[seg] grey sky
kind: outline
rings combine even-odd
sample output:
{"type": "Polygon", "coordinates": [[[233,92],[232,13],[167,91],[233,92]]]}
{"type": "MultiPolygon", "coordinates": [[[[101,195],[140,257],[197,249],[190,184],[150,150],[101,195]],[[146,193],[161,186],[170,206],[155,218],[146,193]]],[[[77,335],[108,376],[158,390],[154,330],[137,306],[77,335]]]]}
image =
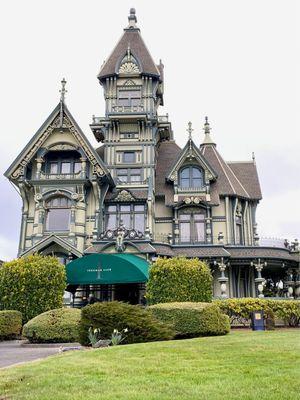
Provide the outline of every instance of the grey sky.
{"type": "Polygon", "coordinates": [[[129,7],[136,7],[138,23],[147,46],[157,62],[161,58],[165,66],[165,105],[159,114],[169,113],[176,140],[183,147],[187,138],[186,128],[189,120],[193,122],[193,138],[198,145],[202,139],[204,116],[208,115],[212,128],[212,134],[220,152],[226,160],[247,160],[255,152],[264,198],[258,209],[258,226],[260,235],[292,238],[300,236],[299,133],[299,33],[296,28],[300,18],[296,0],[226,0],[172,2],[137,0],[133,1],[119,0],[108,3],[99,1],[37,0],[2,2],[0,16],[1,52],[0,80],[1,84],[0,211],[1,215],[0,234],[0,259],[7,259],[16,255],[19,230],[21,201],[15,191],[2,175],[59,101],[59,82],[63,76],[67,81],[67,104],[73,115],[92,143],[97,145],[89,129],[92,114],[104,115],[103,93],[96,78],[100,66],[115,45],[127,23],[129,7]]]}

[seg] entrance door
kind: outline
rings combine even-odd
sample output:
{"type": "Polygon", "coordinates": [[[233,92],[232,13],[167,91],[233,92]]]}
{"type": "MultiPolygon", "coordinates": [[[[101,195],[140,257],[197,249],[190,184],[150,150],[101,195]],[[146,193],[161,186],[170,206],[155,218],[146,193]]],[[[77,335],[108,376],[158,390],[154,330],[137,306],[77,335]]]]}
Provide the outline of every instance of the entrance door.
{"type": "Polygon", "coordinates": [[[132,304],[138,304],[139,302],[139,285],[137,284],[116,284],[115,286],[114,295],[114,299],[118,301],[126,302],[132,304]]]}

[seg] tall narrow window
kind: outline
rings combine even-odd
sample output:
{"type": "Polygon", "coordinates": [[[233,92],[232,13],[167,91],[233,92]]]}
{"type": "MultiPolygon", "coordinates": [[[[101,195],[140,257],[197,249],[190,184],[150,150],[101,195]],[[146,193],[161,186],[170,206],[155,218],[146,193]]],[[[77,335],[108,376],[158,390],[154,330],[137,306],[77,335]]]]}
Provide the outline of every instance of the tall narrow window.
{"type": "Polygon", "coordinates": [[[236,216],[236,244],[241,244],[243,243],[242,226],[242,217],[240,216],[236,216]]]}
{"type": "Polygon", "coordinates": [[[179,215],[179,227],[180,243],[205,243],[205,215],[198,210],[187,209],[182,211],[179,215]]]}
{"type": "Polygon", "coordinates": [[[120,90],[119,88],[118,97],[118,105],[123,106],[131,107],[138,106],[141,104],[141,90],[120,90]]]}
{"type": "Polygon", "coordinates": [[[181,188],[200,188],[204,186],[203,173],[204,172],[197,167],[191,166],[190,166],[184,168],[180,171],[179,178],[179,184],[181,188]]]}
{"type": "Polygon", "coordinates": [[[70,212],[71,202],[68,198],[64,197],[54,197],[46,203],[46,227],[45,225],[47,231],[69,231],[70,221],[70,212]]]}
{"type": "Polygon", "coordinates": [[[129,169],[118,169],[117,172],[117,178],[119,182],[125,183],[140,182],[141,180],[141,169],[131,168],[129,169]]]}

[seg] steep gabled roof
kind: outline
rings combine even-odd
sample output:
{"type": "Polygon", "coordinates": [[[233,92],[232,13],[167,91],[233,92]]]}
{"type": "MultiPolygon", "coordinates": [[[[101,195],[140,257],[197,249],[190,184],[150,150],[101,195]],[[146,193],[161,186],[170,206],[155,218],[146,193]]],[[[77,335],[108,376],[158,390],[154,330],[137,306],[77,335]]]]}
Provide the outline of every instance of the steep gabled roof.
{"type": "Polygon", "coordinates": [[[256,165],[252,160],[248,162],[227,162],[227,164],[231,169],[236,176],[243,185],[249,195],[251,199],[262,200],[262,195],[256,165]]]}
{"type": "Polygon", "coordinates": [[[107,168],[96,151],[92,146],[68,109],[64,102],[60,101],[53,111],[24,148],[6,171],[4,175],[8,178],[14,180],[24,173],[24,169],[54,130],[60,127],[68,129],[76,138],[91,164],[94,166],[95,174],[99,176],[107,176],[111,183],[113,183],[109,172],[107,168]]]}
{"type": "Polygon", "coordinates": [[[108,58],[102,66],[98,75],[98,78],[101,79],[116,74],[117,72],[116,68],[118,67],[122,59],[126,54],[128,47],[132,54],[138,61],[141,68],[141,74],[147,74],[159,77],[161,73],[153,60],[151,55],[140,33],[139,29],[135,28],[128,28],[124,29],[124,33],[108,58]]]}
{"type": "Polygon", "coordinates": [[[223,159],[217,150],[215,144],[205,144],[201,146],[201,152],[204,157],[218,174],[218,178],[215,184],[217,188],[218,193],[221,195],[238,196],[247,199],[251,197],[244,186],[227,163],[223,159]]]}

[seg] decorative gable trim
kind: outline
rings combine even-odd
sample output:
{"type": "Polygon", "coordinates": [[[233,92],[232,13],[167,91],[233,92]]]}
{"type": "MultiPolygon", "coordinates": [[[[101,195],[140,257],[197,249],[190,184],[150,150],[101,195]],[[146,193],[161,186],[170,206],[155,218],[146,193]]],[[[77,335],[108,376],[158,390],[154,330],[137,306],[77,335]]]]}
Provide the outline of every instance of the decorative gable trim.
{"type": "Polygon", "coordinates": [[[204,171],[205,175],[205,181],[207,184],[211,181],[217,179],[217,174],[213,169],[208,163],[202,155],[200,151],[191,139],[190,139],[182,150],[167,174],[166,178],[170,181],[177,183],[178,179],[178,173],[180,169],[184,164],[187,160],[190,164],[191,163],[199,165],[204,171]]]}
{"type": "Polygon", "coordinates": [[[84,152],[88,160],[93,166],[93,171],[96,176],[101,177],[106,175],[110,176],[109,172],[96,152],[92,147],[67,108],[64,104],[59,103],[53,112],[37,132],[28,144],[23,150],[18,157],[12,164],[6,172],[5,176],[14,180],[18,179],[24,176],[26,166],[32,159],[36,153],[40,150],[47,139],[55,129],[68,130],[72,134],[84,152]]]}

